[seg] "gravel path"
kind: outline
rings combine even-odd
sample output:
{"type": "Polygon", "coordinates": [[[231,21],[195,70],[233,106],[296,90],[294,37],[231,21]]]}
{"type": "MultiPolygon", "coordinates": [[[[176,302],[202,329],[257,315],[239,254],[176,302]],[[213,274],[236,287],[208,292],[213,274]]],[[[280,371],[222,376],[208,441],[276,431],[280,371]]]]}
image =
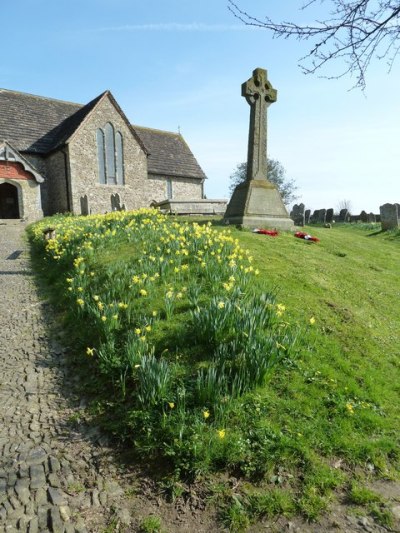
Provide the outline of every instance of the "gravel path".
{"type": "Polygon", "coordinates": [[[74,378],[66,372],[66,351],[50,338],[51,309],[38,298],[30,270],[27,244],[24,240],[24,225],[17,221],[0,225],[0,487],[0,531],[59,532],[103,531],[110,518],[128,526],[130,522],[129,512],[123,505],[124,491],[115,479],[116,469],[113,463],[111,450],[107,448],[101,435],[94,429],[75,429],[71,421],[76,410],[76,401],[71,392],[74,378]]]}

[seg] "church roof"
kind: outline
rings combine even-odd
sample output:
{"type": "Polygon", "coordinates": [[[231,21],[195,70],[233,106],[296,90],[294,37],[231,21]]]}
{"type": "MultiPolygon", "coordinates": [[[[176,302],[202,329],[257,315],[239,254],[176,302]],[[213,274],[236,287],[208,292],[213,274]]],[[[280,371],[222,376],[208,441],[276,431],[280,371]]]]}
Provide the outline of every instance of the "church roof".
{"type": "MultiPolygon", "coordinates": [[[[45,155],[62,146],[73,134],[91,111],[104,95],[108,93],[121,115],[126,118],[119,106],[108,91],[103,93],[85,105],[4,89],[0,89],[0,139],[6,139],[17,151],[45,155]]],[[[144,149],[148,154],[148,173],[166,176],[186,177],[204,179],[205,175],[186,142],[180,134],[131,125],[132,132],[138,139],[144,149]]]]}
{"type": "Polygon", "coordinates": [[[142,140],[149,154],[148,159],[148,169],[149,173],[165,176],[187,177],[194,178],[203,179],[207,178],[184,139],[179,133],[170,132],[132,125],[134,129],[142,140]]]}
{"type": "Polygon", "coordinates": [[[20,151],[43,154],[50,152],[64,143],[94,106],[101,97],[101,95],[84,106],[83,105],[4,89],[0,89],[0,138],[6,139],[20,151]]]}

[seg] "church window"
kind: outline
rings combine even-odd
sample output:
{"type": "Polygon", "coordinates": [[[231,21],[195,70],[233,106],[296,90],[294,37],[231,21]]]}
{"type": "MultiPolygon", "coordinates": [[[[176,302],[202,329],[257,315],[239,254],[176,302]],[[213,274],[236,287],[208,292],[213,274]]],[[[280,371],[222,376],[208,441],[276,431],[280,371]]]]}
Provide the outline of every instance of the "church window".
{"type": "Polygon", "coordinates": [[[167,199],[172,199],[173,197],[173,193],[172,180],[171,178],[167,178],[167,199]]]}
{"type": "Polygon", "coordinates": [[[106,170],[107,184],[116,184],[116,175],[115,152],[115,136],[114,129],[111,123],[107,123],[105,127],[105,146],[106,166],[106,170]]]}
{"type": "Polygon", "coordinates": [[[124,185],[124,180],[123,157],[123,139],[121,133],[117,131],[115,136],[116,152],[116,177],[118,185],[124,185]]]}
{"type": "Polygon", "coordinates": [[[123,139],[122,135],[119,131],[115,132],[113,125],[110,123],[106,123],[104,130],[100,128],[96,132],[97,138],[98,161],[99,173],[99,184],[120,185],[124,185],[124,167],[123,163],[124,159],[124,154],[123,139]]]}
{"type": "Polygon", "coordinates": [[[99,176],[99,181],[102,185],[106,183],[106,179],[105,156],[105,144],[104,133],[102,129],[97,129],[97,142],[98,154],[99,176]]]}

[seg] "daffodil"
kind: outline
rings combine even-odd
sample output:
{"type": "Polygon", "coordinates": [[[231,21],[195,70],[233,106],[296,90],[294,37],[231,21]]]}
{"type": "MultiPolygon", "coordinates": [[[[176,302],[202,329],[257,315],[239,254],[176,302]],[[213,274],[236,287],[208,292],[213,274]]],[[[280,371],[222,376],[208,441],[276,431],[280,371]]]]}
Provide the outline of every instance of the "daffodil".
{"type": "Polygon", "coordinates": [[[208,419],[210,417],[210,413],[209,410],[205,410],[204,409],[203,414],[204,419],[208,419]]]}

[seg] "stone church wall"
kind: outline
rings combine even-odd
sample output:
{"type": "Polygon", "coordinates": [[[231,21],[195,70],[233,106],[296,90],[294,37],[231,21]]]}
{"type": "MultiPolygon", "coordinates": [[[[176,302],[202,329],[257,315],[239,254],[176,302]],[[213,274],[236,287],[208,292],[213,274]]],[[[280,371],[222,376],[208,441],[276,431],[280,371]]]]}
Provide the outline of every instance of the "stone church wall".
{"type": "Polygon", "coordinates": [[[4,165],[1,161],[0,170],[0,184],[7,183],[16,187],[17,191],[19,219],[20,218],[32,221],[42,218],[43,214],[41,202],[40,189],[40,185],[28,171],[27,173],[19,163],[12,163],[8,162],[4,165]]]}
{"type": "Polygon", "coordinates": [[[172,188],[172,199],[184,200],[201,199],[203,198],[203,179],[187,178],[180,178],[150,174],[148,178],[147,185],[148,197],[150,201],[159,202],[168,198],[167,184],[167,180],[171,180],[172,188]]]}
{"type": "Polygon", "coordinates": [[[20,216],[25,219],[31,222],[37,220],[41,219],[43,216],[40,189],[40,184],[33,180],[23,181],[19,182],[21,189],[22,195],[19,194],[20,208],[20,216]]]}
{"type": "Polygon", "coordinates": [[[61,149],[46,158],[46,175],[49,177],[45,180],[46,186],[46,197],[44,205],[44,211],[46,216],[58,213],[63,213],[69,211],[69,188],[67,182],[67,168],[66,164],[67,156],[61,149]]]}
{"type": "Polygon", "coordinates": [[[172,178],[172,184],[173,198],[181,200],[184,199],[188,200],[195,199],[203,199],[203,180],[190,178],[172,178]]]}
{"type": "Polygon", "coordinates": [[[43,210],[43,214],[47,216],[48,196],[48,179],[46,179],[46,164],[44,158],[41,156],[22,152],[23,157],[39,172],[44,179],[44,182],[40,184],[41,203],[43,210]]]}
{"type": "Polygon", "coordinates": [[[121,205],[130,210],[149,205],[151,200],[146,189],[147,173],[147,156],[133,135],[130,129],[116,109],[110,99],[106,97],[101,101],[75,133],[69,143],[71,187],[71,211],[75,214],[81,214],[81,205],[86,204],[90,213],[103,213],[112,211],[111,195],[119,194],[121,205]],[[121,132],[123,139],[124,165],[124,173],[125,185],[107,185],[99,183],[99,171],[96,133],[98,128],[104,129],[107,122],[111,123],[116,131],[121,132]]]}

